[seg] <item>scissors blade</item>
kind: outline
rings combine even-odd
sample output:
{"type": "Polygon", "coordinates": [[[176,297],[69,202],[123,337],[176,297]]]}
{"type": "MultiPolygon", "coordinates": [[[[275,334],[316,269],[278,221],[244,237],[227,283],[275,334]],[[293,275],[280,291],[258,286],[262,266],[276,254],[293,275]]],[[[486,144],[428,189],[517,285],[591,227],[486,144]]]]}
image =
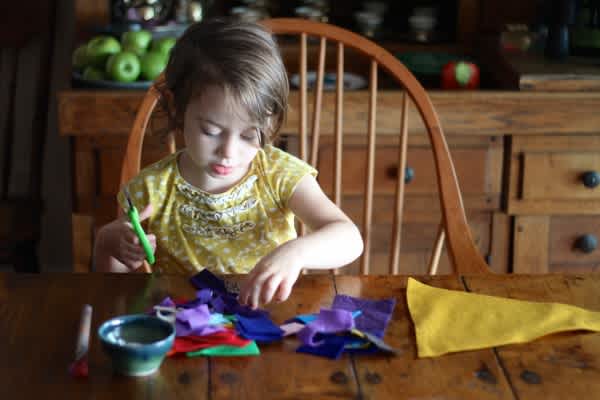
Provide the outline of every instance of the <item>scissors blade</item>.
{"type": "Polygon", "coordinates": [[[127,200],[128,210],[132,210],[134,206],[133,205],[128,188],[124,186],[123,190],[126,200],[127,200]]]}

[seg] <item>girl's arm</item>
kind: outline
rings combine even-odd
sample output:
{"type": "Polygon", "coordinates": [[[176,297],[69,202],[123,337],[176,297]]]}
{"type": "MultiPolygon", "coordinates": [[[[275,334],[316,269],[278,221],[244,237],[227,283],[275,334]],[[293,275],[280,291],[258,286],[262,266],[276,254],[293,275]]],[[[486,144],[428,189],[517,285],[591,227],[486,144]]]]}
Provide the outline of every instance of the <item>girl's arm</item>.
{"type": "Polygon", "coordinates": [[[306,175],[299,183],[288,204],[290,208],[299,219],[309,227],[310,232],[290,242],[301,255],[304,268],[321,269],[326,269],[342,267],[354,261],[363,253],[363,241],[359,230],[346,214],[340,209],[327,197],[314,177],[306,175]]]}
{"type": "Polygon", "coordinates": [[[288,203],[289,207],[299,219],[307,225],[311,232],[306,235],[284,243],[260,261],[248,276],[240,294],[240,302],[256,307],[261,303],[269,303],[272,299],[283,301],[287,299],[302,268],[321,269],[337,268],[349,264],[361,255],[363,250],[363,242],[358,228],[324,193],[314,177],[306,175],[298,184],[288,203]]]}

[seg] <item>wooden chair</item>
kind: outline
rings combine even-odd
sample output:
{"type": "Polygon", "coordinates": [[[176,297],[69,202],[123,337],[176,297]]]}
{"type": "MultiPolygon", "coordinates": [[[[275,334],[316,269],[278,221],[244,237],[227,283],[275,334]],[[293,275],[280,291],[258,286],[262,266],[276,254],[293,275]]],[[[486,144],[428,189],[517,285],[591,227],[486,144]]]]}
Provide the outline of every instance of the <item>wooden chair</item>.
{"type": "MultiPolygon", "coordinates": [[[[368,59],[369,67],[369,91],[367,131],[368,141],[366,148],[367,160],[362,228],[365,250],[360,262],[360,273],[369,274],[374,190],[374,178],[378,74],[380,68],[386,71],[405,91],[402,104],[398,109],[398,117],[401,122],[398,156],[398,170],[395,194],[389,274],[399,273],[401,226],[405,193],[405,178],[408,126],[408,104],[410,99],[417,110],[427,131],[434,157],[442,217],[437,237],[429,264],[429,273],[435,275],[445,239],[447,240],[450,259],[456,273],[462,274],[491,272],[474,243],[468,224],[455,171],[437,114],[425,90],[400,61],[386,50],[364,37],[336,26],[300,19],[268,19],[261,22],[276,35],[298,35],[300,43],[299,72],[300,79],[298,112],[299,118],[300,157],[316,167],[319,145],[321,112],[327,42],[332,42],[337,49],[336,76],[344,76],[344,55],[346,49],[352,49],[368,59]],[[311,145],[309,158],[307,67],[308,37],[318,39],[318,59],[310,137],[311,145]]],[[[130,135],[121,174],[121,184],[125,183],[139,172],[143,139],[151,114],[159,99],[159,92],[152,86],[143,100],[130,135]]],[[[335,152],[333,201],[341,206],[342,194],[343,105],[344,93],[343,80],[337,79],[335,97],[334,144],[335,152]]],[[[167,143],[171,152],[175,151],[175,143],[172,135],[167,143]]]]}

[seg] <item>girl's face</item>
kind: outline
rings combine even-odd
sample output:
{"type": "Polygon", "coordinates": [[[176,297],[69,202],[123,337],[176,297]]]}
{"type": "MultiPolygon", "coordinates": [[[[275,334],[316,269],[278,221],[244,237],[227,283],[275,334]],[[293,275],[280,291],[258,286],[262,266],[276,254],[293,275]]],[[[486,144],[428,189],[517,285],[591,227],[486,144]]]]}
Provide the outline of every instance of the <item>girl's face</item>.
{"type": "Polygon", "coordinates": [[[211,192],[220,192],[225,191],[241,180],[248,171],[252,161],[260,148],[258,124],[251,120],[246,110],[224,89],[218,86],[208,86],[201,95],[192,97],[185,110],[183,129],[187,158],[182,160],[183,173],[186,178],[201,189],[211,192]]]}

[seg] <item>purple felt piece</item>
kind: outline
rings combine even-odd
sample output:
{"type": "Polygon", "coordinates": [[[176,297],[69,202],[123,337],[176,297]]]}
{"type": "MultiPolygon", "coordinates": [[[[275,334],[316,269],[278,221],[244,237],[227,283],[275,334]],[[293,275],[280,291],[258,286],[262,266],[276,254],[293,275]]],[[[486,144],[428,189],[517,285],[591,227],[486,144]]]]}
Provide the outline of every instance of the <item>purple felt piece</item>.
{"type": "Polygon", "coordinates": [[[196,299],[202,303],[200,304],[205,304],[209,302],[210,302],[213,297],[213,291],[210,289],[203,289],[196,292],[196,299]]]}
{"type": "Polygon", "coordinates": [[[181,322],[185,322],[189,325],[190,329],[194,329],[200,326],[208,324],[210,317],[210,312],[207,305],[203,304],[195,308],[183,310],[177,313],[176,319],[181,322]]]}
{"type": "Polygon", "coordinates": [[[164,307],[176,307],[176,305],[174,301],[169,297],[165,297],[158,305],[164,307]]]}
{"type": "Polygon", "coordinates": [[[177,307],[182,308],[195,308],[203,304],[206,304],[210,302],[213,296],[213,291],[210,289],[204,289],[197,291],[195,298],[191,300],[177,304],[177,307]]]}
{"type": "Polygon", "coordinates": [[[392,315],[395,304],[395,299],[373,300],[357,298],[346,295],[336,295],[332,305],[332,309],[341,309],[349,311],[359,310],[362,312],[355,320],[355,325],[357,329],[370,333],[382,338],[388,323],[392,315]]]}
{"type": "Polygon", "coordinates": [[[204,304],[192,309],[187,309],[177,312],[175,325],[177,337],[193,335],[199,336],[203,336],[214,333],[223,331],[225,329],[221,326],[210,324],[210,320],[211,314],[206,304],[204,304]]]}
{"type": "Polygon", "coordinates": [[[226,314],[236,314],[251,318],[256,317],[268,317],[268,312],[260,309],[254,310],[249,307],[240,305],[237,299],[231,295],[227,294],[221,294],[223,295],[218,295],[211,301],[211,305],[215,312],[226,314]]]}
{"type": "Polygon", "coordinates": [[[354,327],[354,319],[351,311],[340,309],[321,309],[319,314],[315,320],[309,323],[301,330],[297,333],[297,337],[301,340],[304,345],[313,346],[319,346],[323,341],[315,342],[314,338],[317,333],[335,333],[348,331],[354,327]]]}

